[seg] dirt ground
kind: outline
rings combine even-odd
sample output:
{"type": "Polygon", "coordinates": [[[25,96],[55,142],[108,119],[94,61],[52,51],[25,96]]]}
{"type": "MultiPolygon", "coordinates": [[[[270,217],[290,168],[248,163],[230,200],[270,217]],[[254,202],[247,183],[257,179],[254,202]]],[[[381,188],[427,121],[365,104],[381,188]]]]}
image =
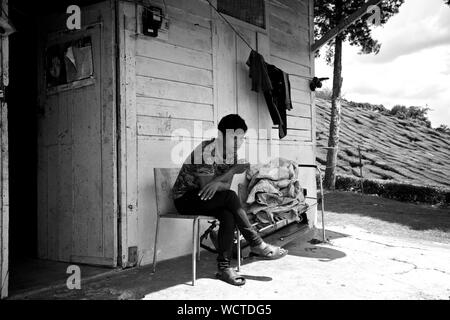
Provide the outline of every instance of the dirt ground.
{"type": "MultiPolygon", "coordinates": [[[[362,195],[359,193],[337,191],[325,193],[325,209],[326,213],[325,217],[326,225],[341,226],[351,225],[362,228],[368,232],[380,235],[393,236],[401,238],[418,239],[450,244],[450,208],[440,208],[426,204],[421,204],[407,203],[369,195],[362,195]]],[[[321,223],[321,216],[319,213],[319,223],[321,223]]]]}
{"type": "Polygon", "coordinates": [[[155,275],[151,271],[151,265],[124,271],[93,281],[82,281],[82,290],[69,290],[64,287],[21,297],[27,299],[143,299],[148,300],[171,299],[181,300],[200,299],[287,299],[443,299],[450,300],[450,211],[424,205],[408,204],[376,197],[345,192],[332,192],[325,195],[326,215],[326,233],[330,243],[316,243],[321,236],[321,229],[310,240],[294,241],[284,247],[290,251],[285,258],[274,261],[262,261],[245,259],[241,271],[248,281],[243,287],[235,287],[214,279],[215,265],[215,255],[205,252],[198,264],[196,286],[191,286],[191,264],[189,256],[161,262],[155,275]]]}

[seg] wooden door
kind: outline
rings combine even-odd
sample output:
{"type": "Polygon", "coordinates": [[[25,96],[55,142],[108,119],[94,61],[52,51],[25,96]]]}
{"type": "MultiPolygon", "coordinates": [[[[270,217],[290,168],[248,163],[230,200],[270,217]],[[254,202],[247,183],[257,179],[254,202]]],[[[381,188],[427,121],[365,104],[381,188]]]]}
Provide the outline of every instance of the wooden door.
{"type": "MultiPolygon", "coordinates": [[[[112,266],[116,266],[117,257],[116,166],[115,137],[114,58],[112,29],[105,15],[102,22],[96,22],[77,31],[52,33],[42,36],[45,45],[39,47],[39,57],[42,62],[39,73],[40,113],[38,124],[38,253],[40,258],[54,260],[112,266]],[[49,55],[59,45],[65,48],[68,43],[83,46],[83,60],[77,59],[73,52],[63,54],[64,63],[77,63],[78,68],[84,68],[84,78],[61,84],[56,84],[54,76],[56,72],[49,55]],[[53,74],[49,74],[48,68],[52,68],[53,74]],[[88,77],[90,67],[92,75],[88,77]]],[[[89,11],[84,9],[83,14],[87,15],[89,11]]]]}

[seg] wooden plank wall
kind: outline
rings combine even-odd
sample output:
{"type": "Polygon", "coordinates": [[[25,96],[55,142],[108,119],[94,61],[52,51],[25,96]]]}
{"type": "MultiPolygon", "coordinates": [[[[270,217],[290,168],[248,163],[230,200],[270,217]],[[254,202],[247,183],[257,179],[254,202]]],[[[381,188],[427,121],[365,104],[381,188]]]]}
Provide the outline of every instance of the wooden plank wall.
{"type": "MultiPolygon", "coordinates": [[[[243,34],[253,45],[257,44],[268,61],[275,64],[290,74],[294,107],[289,113],[289,136],[278,142],[278,129],[274,129],[262,95],[251,92],[245,63],[250,51],[238,43],[234,34],[220,21],[216,20],[217,16],[205,0],[165,0],[171,24],[166,35],[156,39],[139,34],[140,20],[136,21],[136,12],[139,17],[140,7],[133,3],[121,2],[121,58],[123,62],[121,69],[122,101],[121,112],[126,119],[122,128],[126,133],[122,146],[127,152],[122,158],[122,190],[122,262],[126,264],[128,247],[138,246],[139,264],[152,263],[156,216],[155,193],[153,167],[178,167],[182,164],[169,160],[176,156],[183,161],[185,156],[179,156],[179,141],[170,138],[173,131],[179,129],[191,138],[185,141],[186,150],[190,150],[201,141],[201,132],[209,129],[214,133],[218,120],[225,114],[239,112],[252,128],[269,128],[269,134],[257,141],[268,139],[279,146],[281,156],[305,163],[314,163],[312,97],[308,87],[308,78],[313,74],[312,63],[308,48],[310,44],[310,10],[313,0],[292,0],[268,1],[270,27],[267,33],[252,32],[240,27],[243,34]],[[229,48],[234,48],[234,56],[218,47],[225,42],[229,48]]],[[[159,259],[165,259],[189,253],[191,249],[191,227],[188,221],[162,220],[159,259]]],[[[302,174],[306,186],[315,192],[314,173],[305,170],[302,174]]],[[[315,215],[312,210],[311,217],[314,222],[315,215]]]]}
{"type": "MultiPolygon", "coordinates": [[[[316,115],[314,103],[314,93],[309,88],[309,81],[315,75],[314,66],[314,54],[310,52],[310,47],[314,40],[314,15],[313,0],[269,0],[268,4],[269,16],[270,62],[289,74],[291,86],[291,96],[294,108],[288,112],[288,135],[280,141],[285,150],[281,150],[279,154],[287,154],[297,161],[302,164],[315,164],[316,144],[316,115]],[[299,151],[296,144],[303,146],[307,150],[299,151]]],[[[310,197],[315,197],[317,192],[316,187],[316,173],[314,169],[300,169],[300,181],[304,181],[310,197]]],[[[317,216],[315,208],[308,215],[310,225],[317,225],[317,216]]],[[[272,137],[278,136],[278,130],[273,128],[272,137]]],[[[307,203],[314,204],[316,200],[308,198],[307,203]]]]}
{"type": "MultiPolygon", "coordinates": [[[[313,77],[312,68],[313,62],[311,58],[309,50],[311,42],[310,37],[310,26],[309,1],[285,0],[270,0],[268,4],[269,13],[270,43],[270,62],[286,72],[290,74],[291,90],[291,96],[293,103],[293,109],[288,112],[288,136],[282,140],[306,141],[312,142],[312,99],[311,92],[309,88],[309,78],[313,77]]],[[[278,134],[277,130],[273,130],[274,134],[278,134]]]]}
{"type": "MultiPolygon", "coordinates": [[[[123,92],[125,96],[123,110],[126,114],[127,130],[126,148],[127,152],[125,171],[127,183],[126,194],[122,194],[126,204],[126,214],[122,215],[123,225],[127,227],[122,229],[122,263],[127,264],[127,247],[138,246],[140,264],[152,262],[156,207],[154,195],[153,167],[175,167],[180,165],[170,162],[172,147],[176,145],[176,141],[171,141],[170,137],[173,130],[183,128],[194,133],[194,119],[203,129],[214,128],[212,41],[211,36],[210,9],[206,2],[200,1],[181,2],[174,0],[167,0],[166,4],[170,18],[170,27],[167,41],[163,41],[135,33],[141,27],[136,25],[136,12],[140,13],[140,7],[130,3],[121,3],[123,15],[122,53],[126,63],[122,73],[126,81],[123,92]]],[[[166,224],[164,220],[161,224],[161,235],[182,233],[190,227],[181,222],[173,222],[166,224]]],[[[164,252],[189,252],[189,243],[180,243],[174,240],[173,245],[180,248],[165,249],[164,252]]],[[[163,245],[169,242],[161,239],[163,245]]],[[[199,130],[198,139],[203,131],[199,130]]],[[[161,258],[168,258],[162,253],[161,258]]]]}

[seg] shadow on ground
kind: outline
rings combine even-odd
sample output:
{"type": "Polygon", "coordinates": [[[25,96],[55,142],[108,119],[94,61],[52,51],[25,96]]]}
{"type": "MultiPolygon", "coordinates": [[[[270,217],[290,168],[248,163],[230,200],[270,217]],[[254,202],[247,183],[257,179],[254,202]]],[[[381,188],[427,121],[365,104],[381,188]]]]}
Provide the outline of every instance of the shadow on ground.
{"type": "MultiPolygon", "coordinates": [[[[289,255],[292,255],[300,257],[306,257],[318,259],[318,260],[323,262],[327,262],[342,258],[346,256],[344,252],[334,249],[329,246],[320,246],[323,244],[322,233],[322,229],[318,229],[316,237],[310,240],[306,243],[302,245],[299,245],[293,241],[284,247],[289,251],[289,255]]],[[[331,241],[339,238],[348,237],[349,235],[328,230],[324,230],[326,231],[325,236],[327,240],[331,241]]]]}
{"type": "MultiPolygon", "coordinates": [[[[12,297],[23,294],[32,290],[37,290],[54,286],[65,284],[69,275],[67,272],[68,267],[74,263],[68,263],[39,259],[27,258],[10,260],[9,296],[12,297]]],[[[83,271],[81,275],[82,279],[98,276],[105,273],[109,273],[113,271],[112,269],[108,268],[81,264],[77,264],[83,271]]]]}
{"type": "MultiPolygon", "coordinates": [[[[180,285],[191,286],[192,275],[191,262],[191,255],[165,261],[158,263],[156,274],[152,274],[152,266],[150,265],[130,270],[123,271],[113,275],[87,283],[81,282],[81,290],[69,290],[65,288],[56,289],[26,297],[26,299],[95,299],[99,300],[110,299],[140,299],[149,294],[172,287],[180,285]]],[[[345,253],[326,246],[324,247],[315,237],[311,239],[291,242],[284,247],[289,250],[289,255],[316,259],[323,262],[330,261],[344,257],[345,253]]],[[[215,279],[216,263],[216,255],[208,252],[202,252],[201,260],[197,262],[197,280],[202,279],[215,279]]],[[[257,281],[268,282],[273,281],[271,277],[250,273],[248,267],[246,272],[242,273],[247,279],[257,281]]],[[[337,238],[346,237],[347,235],[327,230],[327,238],[331,240],[337,238]]],[[[259,260],[254,258],[245,258],[242,265],[247,265],[259,260]]],[[[317,234],[321,233],[320,229],[317,234]]],[[[276,268],[272,271],[276,272],[276,268]]]]}
{"type": "MultiPolygon", "coordinates": [[[[182,284],[190,285],[192,277],[190,256],[184,256],[182,257],[158,263],[157,272],[153,274],[151,265],[120,271],[116,274],[86,283],[82,281],[80,290],[69,290],[66,288],[60,288],[43,292],[25,297],[25,299],[95,299],[99,300],[120,299],[138,299],[143,298],[145,294],[162,290],[174,286],[182,284]]],[[[215,262],[211,254],[205,253],[197,264],[197,279],[206,278],[214,278],[215,262]]],[[[83,267],[80,272],[83,273],[83,267]]]]}
{"type": "Polygon", "coordinates": [[[450,216],[449,209],[435,208],[430,205],[409,203],[368,195],[362,195],[358,193],[338,191],[325,193],[325,210],[328,212],[357,215],[369,217],[406,226],[413,230],[439,230],[443,232],[450,232],[450,216]]]}

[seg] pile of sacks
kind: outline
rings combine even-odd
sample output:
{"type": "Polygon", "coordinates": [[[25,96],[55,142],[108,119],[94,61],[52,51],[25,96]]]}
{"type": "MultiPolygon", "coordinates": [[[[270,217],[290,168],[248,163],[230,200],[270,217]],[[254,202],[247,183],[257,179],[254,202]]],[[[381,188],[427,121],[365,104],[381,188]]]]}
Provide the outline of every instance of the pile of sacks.
{"type": "Polygon", "coordinates": [[[291,221],[301,221],[301,214],[307,206],[298,177],[299,172],[298,168],[298,164],[294,161],[281,158],[276,158],[266,164],[258,165],[253,165],[247,170],[246,177],[249,182],[247,188],[246,209],[247,213],[253,215],[259,223],[273,223],[281,219],[287,219],[291,221]]]}

